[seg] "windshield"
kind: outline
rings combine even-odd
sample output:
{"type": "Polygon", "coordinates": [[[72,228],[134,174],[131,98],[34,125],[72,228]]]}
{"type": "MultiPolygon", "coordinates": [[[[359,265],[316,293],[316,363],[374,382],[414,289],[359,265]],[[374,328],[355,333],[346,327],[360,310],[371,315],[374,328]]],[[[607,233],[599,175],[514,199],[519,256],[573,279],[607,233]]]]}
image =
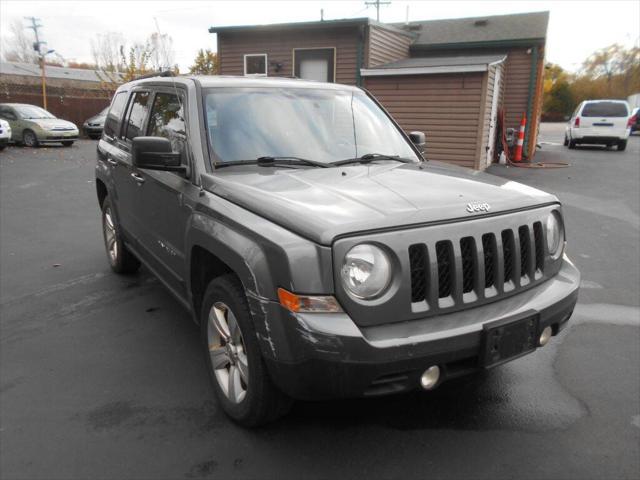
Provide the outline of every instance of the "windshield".
{"type": "Polygon", "coordinates": [[[405,157],[415,161],[419,160],[411,147],[382,110],[364,92],[348,90],[264,87],[260,88],[220,88],[205,90],[206,119],[209,139],[218,161],[227,162],[255,159],[259,157],[298,157],[327,163],[373,153],[405,157]]]}
{"type": "Polygon", "coordinates": [[[40,107],[28,105],[22,105],[14,107],[20,117],[24,119],[51,119],[56,118],[55,116],[40,107]]]}
{"type": "Polygon", "coordinates": [[[582,113],[582,117],[628,117],[628,112],[627,107],[624,103],[616,102],[596,102],[585,104],[582,113]]]}

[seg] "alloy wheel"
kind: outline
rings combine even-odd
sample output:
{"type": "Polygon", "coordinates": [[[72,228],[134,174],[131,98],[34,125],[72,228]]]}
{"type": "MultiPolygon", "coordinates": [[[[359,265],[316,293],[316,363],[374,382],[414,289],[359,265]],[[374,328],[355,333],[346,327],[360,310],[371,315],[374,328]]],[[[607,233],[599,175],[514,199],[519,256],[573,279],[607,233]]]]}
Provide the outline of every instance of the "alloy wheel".
{"type": "Polygon", "coordinates": [[[246,396],[249,379],[249,366],[243,337],[237,320],[234,314],[228,306],[221,302],[215,302],[209,313],[207,322],[207,335],[210,360],[216,379],[222,391],[231,402],[238,404],[242,402],[246,396]]]}
{"type": "Polygon", "coordinates": [[[118,256],[118,245],[116,233],[116,229],[112,214],[110,208],[106,208],[104,214],[103,228],[104,232],[104,238],[107,251],[111,263],[114,264],[117,262],[118,256]]]}
{"type": "Polygon", "coordinates": [[[23,137],[23,141],[25,145],[29,147],[33,147],[35,146],[37,141],[35,135],[35,134],[30,131],[25,131],[23,137]]]}

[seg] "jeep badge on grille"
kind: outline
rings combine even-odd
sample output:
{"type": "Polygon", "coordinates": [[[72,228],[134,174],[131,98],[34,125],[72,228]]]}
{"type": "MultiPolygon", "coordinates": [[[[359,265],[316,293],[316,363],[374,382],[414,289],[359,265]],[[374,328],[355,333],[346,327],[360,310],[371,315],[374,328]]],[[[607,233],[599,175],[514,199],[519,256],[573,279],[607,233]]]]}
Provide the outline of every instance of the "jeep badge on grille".
{"type": "Polygon", "coordinates": [[[491,209],[489,204],[485,202],[486,203],[470,202],[472,203],[468,203],[466,208],[467,212],[471,213],[482,212],[487,212],[491,209]]]}

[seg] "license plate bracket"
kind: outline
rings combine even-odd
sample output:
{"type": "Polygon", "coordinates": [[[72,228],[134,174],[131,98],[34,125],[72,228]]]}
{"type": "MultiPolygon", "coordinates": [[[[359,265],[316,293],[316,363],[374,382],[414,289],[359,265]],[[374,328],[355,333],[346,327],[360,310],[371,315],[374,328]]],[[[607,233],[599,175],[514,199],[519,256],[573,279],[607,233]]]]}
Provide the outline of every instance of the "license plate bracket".
{"type": "Polygon", "coordinates": [[[483,329],[482,344],[480,360],[485,369],[491,368],[527,354],[535,350],[537,346],[539,317],[536,312],[529,311],[515,317],[511,317],[493,322],[484,325],[483,329]]]}

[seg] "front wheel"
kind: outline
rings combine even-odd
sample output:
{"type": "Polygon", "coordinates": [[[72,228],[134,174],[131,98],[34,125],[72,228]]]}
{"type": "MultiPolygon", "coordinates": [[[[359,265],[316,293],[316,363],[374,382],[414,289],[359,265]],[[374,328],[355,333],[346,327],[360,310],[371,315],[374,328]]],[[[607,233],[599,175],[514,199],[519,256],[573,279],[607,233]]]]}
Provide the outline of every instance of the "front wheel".
{"type": "Polygon", "coordinates": [[[624,151],[626,148],[627,144],[627,140],[622,140],[618,142],[617,147],[617,151],[624,151]]]}
{"type": "Polygon", "coordinates": [[[70,147],[72,146],[74,142],[72,141],[64,141],[62,142],[61,142],[64,147],[70,147]]]}
{"type": "Polygon", "coordinates": [[[28,147],[35,148],[39,146],[39,143],[37,137],[33,131],[31,130],[25,130],[23,133],[23,139],[22,143],[26,146],[28,147]]]}
{"type": "Polygon", "coordinates": [[[103,235],[109,263],[113,271],[121,274],[134,273],[140,268],[140,262],[127,248],[122,239],[119,228],[114,215],[113,210],[108,197],[103,201],[102,213],[103,235]]]}
{"type": "Polygon", "coordinates": [[[225,275],[214,280],[210,283],[204,295],[201,314],[201,333],[207,366],[217,398],[226,414],[239,424],[249,427],[254,427],[273,421],[287,412],[291,404],[291,400],[278,390],[271,381],[259,347],[248,304],[242,286],[234,275],[225,275]]]}

